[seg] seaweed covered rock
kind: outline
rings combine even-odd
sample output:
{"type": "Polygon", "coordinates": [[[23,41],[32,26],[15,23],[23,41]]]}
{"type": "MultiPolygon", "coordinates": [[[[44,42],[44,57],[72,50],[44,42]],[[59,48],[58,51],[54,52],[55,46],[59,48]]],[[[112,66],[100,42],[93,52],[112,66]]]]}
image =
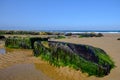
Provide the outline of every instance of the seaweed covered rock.
{"type": "Polygon", "coordinates": [[[5,36],[1,35],[0,36],[0,40],[6,39],[5,38],[5,36]]]}
{"type": "Polygon", "coordinates": [[[25,38],[15,36],[14,37],[10,37],[6,39],[5,44],[6,47],[13,48],[18,48],[29,49],[33,49],[34,48],[33,45],[34,47],[34,42],[37,41],[46,41],[49,39],[47,38],[33,37],[23,37],[25,38]]]}
{"type": "Polygon", "coordinates": [[[35,42],[34,45],[34,55],[37,56],[41,56],[41,58],[50,62],[50,64],[52,64],[56,66],[68,66],[73,68],[77,70],[81,70],[82,72],[86,72],[90,75],[103,76],[109,74],[111,69],[114,67],[114,63],[113,62],[107,54],[101,49],[86,45],[76,44],[60,42],[51,41],[45,42],[45,44],[41,41],[42,42],[38,41],[40,42],[35,42]],[[47,44],[47,48],[46,46],[47,44]]]}
{"type": "Polygon", "coordinates": [[[120,38],[116,39],[119,40],[120,40],[120,38]]]}
{"type": "Polygon", "coordinates": [[[7,38],[5,42],[5,46],[11,48],[18,48],[31,49],[31,43],[29,39],[30,38],[26,38],[16,37],[9,37],[11,38],[7,38]]]}

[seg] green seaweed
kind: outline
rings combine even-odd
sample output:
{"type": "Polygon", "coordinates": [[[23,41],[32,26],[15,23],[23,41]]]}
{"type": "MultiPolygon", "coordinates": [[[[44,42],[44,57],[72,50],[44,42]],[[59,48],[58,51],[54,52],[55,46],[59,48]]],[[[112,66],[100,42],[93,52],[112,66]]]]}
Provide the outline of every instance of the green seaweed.
{"type": "Polygon", "coordinates": [[[100,64],[102,65],[107,64],[111,65],[112,68],[115,66],[114,63],[110,57],[103,51],[100,50],[102,49],[96,48],[94,50],[96,54],[97,57],[98,55],[99,60],[99,64],[100,64]]]}
{"type": "Polygon", "coordinates": [[[25,38],[19,37],[9,37],[11,38],[7,38],[5,42],[5,46],[11,48],[18,48],[29,49],[33,49],[34,47],[34,42],[37,41],[47,41],[48,39],[47,38],[35,37],[23,37],[25,38]]]}
{"type": "Polygon", "coordinates": [[[5,42],[5,46],[9,48],[18,48],[31,49],[31,44],[29,38],[7,38],[5,42]]]}

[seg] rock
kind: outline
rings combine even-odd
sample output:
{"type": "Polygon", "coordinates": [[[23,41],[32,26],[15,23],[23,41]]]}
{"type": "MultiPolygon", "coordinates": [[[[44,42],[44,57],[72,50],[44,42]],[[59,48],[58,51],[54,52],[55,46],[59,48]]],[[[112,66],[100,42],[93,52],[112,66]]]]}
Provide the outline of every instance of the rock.
{"type": "Polygon", "coordinates": [[[86,72],[90,75],[103,76],[109,74],[110,71],[114,65],[114,64],[107,54],[106,53],[105,51],[99,48],[97,48],[87,45],[77,44],[62,42],[52,41],[48,41],[49,47],[50,48],[45,47],[41,42],[36,42],[34,50],[34,54],[38,56],[41,55],[43,59],[47,60],[48,61],[56,66],[69,66],[75,68],[77,70],[83,70],[81,71],[86,72]]]}

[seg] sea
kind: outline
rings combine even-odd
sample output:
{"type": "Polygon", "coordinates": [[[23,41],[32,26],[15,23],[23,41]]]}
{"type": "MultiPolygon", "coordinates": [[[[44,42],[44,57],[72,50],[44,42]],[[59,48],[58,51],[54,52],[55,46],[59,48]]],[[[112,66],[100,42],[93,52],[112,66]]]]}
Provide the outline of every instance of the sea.
{"type": "Polygon", "coordinates": [[[34,31],[41,32],[52,32],[65,33],[89,33],[93,32],[96,33],[120,33],[120,30],[36,30],[34,31]]]}

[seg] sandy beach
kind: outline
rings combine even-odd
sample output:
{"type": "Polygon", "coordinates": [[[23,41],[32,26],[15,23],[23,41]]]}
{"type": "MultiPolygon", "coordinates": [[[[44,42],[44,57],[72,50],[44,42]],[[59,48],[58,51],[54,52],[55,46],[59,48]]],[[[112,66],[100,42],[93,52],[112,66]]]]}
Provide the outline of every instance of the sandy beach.
{"type": "Polygon", "coordinates": [[[120,80],[120,0],[0,0],[0,80],[120,80]]]}
{"type": "MultiPolygon", "coordinates": [[[[85,38],[81,38],[57,39],[55,40],[58,41],[67,42],[79,44],[84,44],[89,45],[100,48],[106,51],[110,56],[113,60],[114,61],[116,66],[115,68],[111,70],[110,74],[104,77],[99,78],[94,76],[92,76],[88,77],[86,73],[82,73],[81,71],[76,71],[70,68],[66,67],[62,67],[58,68],[59,67],[52,66],[47,62],[42,60],[39,58],[34,57],[33,54],[32,50],[18,49],[8,49],[6,53],[7,54],[0,54],[0,79],[3,80],[29,80],[27,79],[32,80],[34,79],[39,80],[119,80],[120,78],[119,73],[120,75],[120,53],[120,41],[119,41],[116,39],[120,37],[120,34],[104,34],[104,37],[99,37],[85,38]],[[25,72],[25,73],[22,72],[26,71],[25,72]],[[7,75],[7,79],[6,77],[7,75]]],[[[4,43],[3,45],[1,41],[0,48],[4,48],[4,43]]]]}

